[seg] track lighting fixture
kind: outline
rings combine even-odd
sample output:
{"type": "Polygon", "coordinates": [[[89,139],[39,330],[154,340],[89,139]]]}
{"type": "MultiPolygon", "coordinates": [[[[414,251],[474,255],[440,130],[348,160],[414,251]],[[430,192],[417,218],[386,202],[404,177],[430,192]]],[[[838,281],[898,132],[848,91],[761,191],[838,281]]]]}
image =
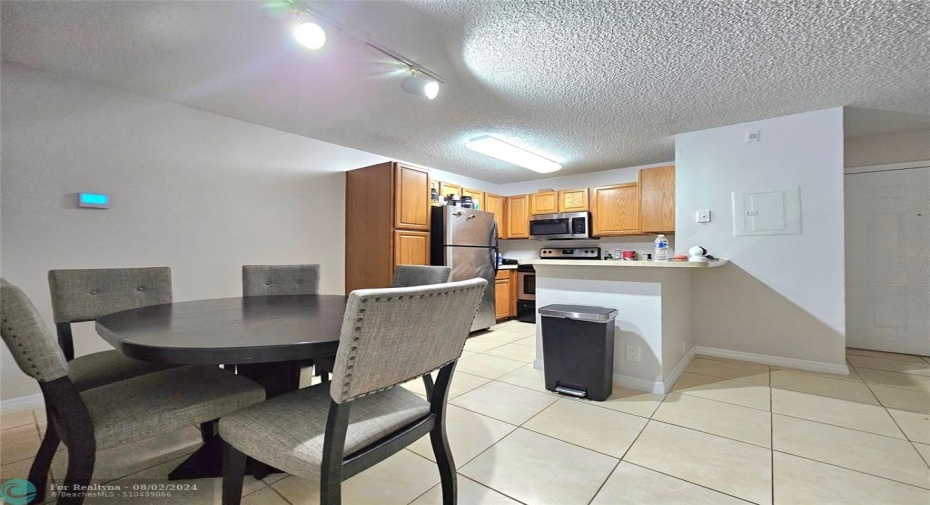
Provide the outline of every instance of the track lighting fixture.
{"type": "Polygon", "coordinates": [[[418,75],[416,70],[412,70],[413,74],[405,78],[402,82],[402,88],[407,92],[416,95],[423,96],[430,100],[435,99],[439,92],[440,83],[433,79],[418,75]]]}
{"type": "Polygon", "coordinates": [[[313,22],[305,22],[296,26],[293,31],[293,34],[298,43],[309,49],[320,49],[326,43],[326,33],[322,27],[318,24],[313,22]]]}
{"type": "Polygon", "coordinates": [[[408,58],[373,40],[362,30],[329,17],[314,8],[307,2],[300,0],[268,0],[269,7],[276,11],[291,12],[300,20],[312,19],[314,21],[303,21],[293,29],[293,34],[298,43],[310,49],[319,49],[326,44],[327,34],[324,28],[337,32],[385,55],[397,61],[413,73],[402,81],[402,87],[406,92],[426,97],[430,100],[435,99],[439,92],[439,86],[446,82],[443,77],[408,58]]]}

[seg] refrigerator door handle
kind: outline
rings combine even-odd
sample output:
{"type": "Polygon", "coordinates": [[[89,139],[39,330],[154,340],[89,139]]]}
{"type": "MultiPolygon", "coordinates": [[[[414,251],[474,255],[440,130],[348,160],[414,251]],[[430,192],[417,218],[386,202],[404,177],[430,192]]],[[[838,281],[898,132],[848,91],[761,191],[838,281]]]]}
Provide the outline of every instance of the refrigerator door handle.
{"type": "Polygon", "coordinates": [[[499,252],[499,248],[498,229],[496,221],[492,221],[491,236],[490,235],[491,253],[491,258],[494,272],[495,276],[499,270],[498,259],[499,252]]]}

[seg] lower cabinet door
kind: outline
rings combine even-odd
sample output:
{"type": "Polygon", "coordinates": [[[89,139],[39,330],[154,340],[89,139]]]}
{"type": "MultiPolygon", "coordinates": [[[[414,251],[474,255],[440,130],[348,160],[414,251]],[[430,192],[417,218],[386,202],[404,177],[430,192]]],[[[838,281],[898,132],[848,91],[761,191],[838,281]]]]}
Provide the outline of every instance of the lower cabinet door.
{"type": "Polygon", "coordinates": [[[497,280],[495,282],[495,315],[497,319],[507,318],[512,316],[511,283],[509,279],[497,280]]]}
{"type": "Polygon", "coordinates": [[[396,230],[394,233],[394,265],[430,265],[430,247],[429,232],[406,231],[396,230]]]}

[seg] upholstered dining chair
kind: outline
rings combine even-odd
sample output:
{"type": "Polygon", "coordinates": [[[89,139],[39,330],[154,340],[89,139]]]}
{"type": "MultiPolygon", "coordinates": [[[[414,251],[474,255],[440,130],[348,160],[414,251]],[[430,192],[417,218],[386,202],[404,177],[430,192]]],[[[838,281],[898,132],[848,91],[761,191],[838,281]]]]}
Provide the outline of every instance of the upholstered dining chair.
{"type": "MultiPolygon", "coordinates": [[[[183,366],[155,372],[81,391],[70,378],[71,363],[66,360],[52,333],[32,303],[18,287],[0,278],[0,334],[20,369],[38,382],[47,406],[48,424],[45,437],[55,444],[42,444],[30,470],[29,480],[37,489],[36,504],[44,500],[47,487],[48,468],[61,441],[68,447],[68,464],[63,483],[66,489],[74,490],[89,483],[93,474],[96,451],[119,446],[159,434],[210,421],[263,400],[266,394],[261,386],[247,379],[214,367],[183,366]]],[[[84,502],[83,496],[61,494],[56,502],[60,505],[79,505],[84,502]]]]}
{"type": "Polygon", "coordinates": [[[320,481],[320,504],[341,504],[341,482],[379,463],[429,433],[441,478],[443,504],[450,505],[456,502],[456,472],[446,433],[445,416],[449,385],[487,283],[483,278],[466,281],[416,287],[357,290],[349,294],[332,381],[282,395],[221,418],[219,428],[224,443],[223,505],[239,505],[247,455],[289,473],[320,481]],[[428,400],[398,385],[439,369],[438,378],[428,400]]]}
{"type": "Polygon", "coordinates": [[[451,274],[451,267],[445,266],[400,265],[396,265],[392,282],[392,287],[402,287],[421,286],[445,283],[448,282],[451,274]]]}
{"type": "MultiPolygon", "coordinates": [[[[396,265],[392,282],[393,288],[431,285],[444,283],[448,282],[451,275],[451,267],[443,266],[403,265],[396,265]]],[[[325,356],[315,360],[318,374],[323,382],[327,381],[334,368],[335,356],[325,356]]],[[[432,387],[432,379],[430,375],[425,375],[424,380],[427,390],[432,387]]]]}
{"type": "Polygon", "coordinates": [[[319,272],[320,268],[318,264],[304,264],[302,265],[243,265],[242,272],[243,296],[305,295],[311,295],[318,294],[319,288],[319,272]]]}
{"type": "Polygon", "coordinates": [[[144,268],[90,269],[61,269],[48,271],[48,278],[54,319],[58,336],[58,342],[66,359],[70,362],[70,376],[77,389],[81,391],[175,366],[130,359],[116,350],[97,352],[75,358],[71,324],[80,322],[93,321],[114,312],[152,305],[171,303],[172,299],[171,271],[167,266],[144,268]]]}
{"type": "MultiPolygon", "coordinates": [[[[319,264],[299,264],[295,265],[242,265],[242,288],[244,297],[257,296],[311,295],[318,294],[319,288],[320,268],[319,264]]],[[[294,373],[299,384],[300,369],[313,366],[315,360],[303,360],[296,365],[294,373]]],[[[226,365],[227,369],[235,368],[235,366],[226,365]]]]}

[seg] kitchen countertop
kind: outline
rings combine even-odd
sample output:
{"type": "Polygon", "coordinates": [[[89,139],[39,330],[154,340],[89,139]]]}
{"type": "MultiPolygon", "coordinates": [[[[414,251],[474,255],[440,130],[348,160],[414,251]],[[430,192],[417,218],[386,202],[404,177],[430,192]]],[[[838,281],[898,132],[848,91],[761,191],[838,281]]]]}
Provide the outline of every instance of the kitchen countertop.
{"type": "Polygon", "coordinates": [[[498,267],[498,270],[514,270],[519,266],[514,264],[515,265],[502,265],[498,267]]]}
{"type": "Polygon", "coordinates": [[[726,264],[729,260],[723,259],[707,262],[669,261],[665,262],[661,261],[623,260],[584,260],[562,259],[520,259],[519,264],[544,265],[578,266],[617,267],[635,267],[658,268],[709,268],[721,266],[726,264]]]}

